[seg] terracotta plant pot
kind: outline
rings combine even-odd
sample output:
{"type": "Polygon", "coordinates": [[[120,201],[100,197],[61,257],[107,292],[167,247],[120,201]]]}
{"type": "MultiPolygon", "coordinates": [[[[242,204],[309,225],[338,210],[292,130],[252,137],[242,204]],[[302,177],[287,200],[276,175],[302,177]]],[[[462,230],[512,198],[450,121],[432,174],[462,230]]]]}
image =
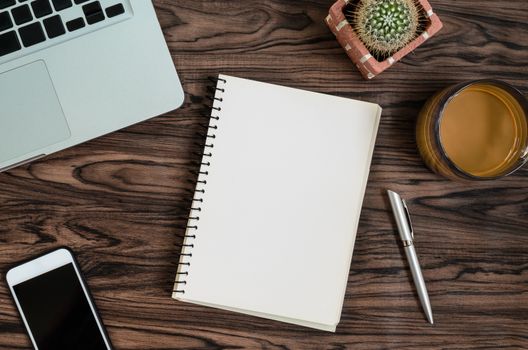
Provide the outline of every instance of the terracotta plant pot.
{"type": "Polygon", "coordinates": [[[355,64],[365,79],[371,79],[385,70],[414,50],[438,32],[442,27],[442,23],[427,0],[417,0],[421,6],[428,23],[426,25],[424,31],[413,40],[394,54],[383,61],[379,61],[372,55],[361,41],[345,17],[343,9],[352,2],[361,0],[338,0],[330,9],[329,13],[325,21],[332,31],[341,45],[345,50],[350,58],[355,64]]]}

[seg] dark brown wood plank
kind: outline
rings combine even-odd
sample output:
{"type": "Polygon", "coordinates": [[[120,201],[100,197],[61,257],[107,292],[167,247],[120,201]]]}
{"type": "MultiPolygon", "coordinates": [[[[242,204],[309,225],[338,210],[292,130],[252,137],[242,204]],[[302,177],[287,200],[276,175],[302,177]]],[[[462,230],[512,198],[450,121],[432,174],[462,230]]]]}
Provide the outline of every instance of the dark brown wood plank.
{"type": "MultiPolygon", "coordinates": [[[[439,35],[376,79],[364,82],[323,22],[332,1],[301,1],[267,0],[262,2],[178,0],[153,1],[187,94],[185,105],[179,110],[73,148],[0,175],[0,271],[3,275],[10,264],[63,244],[75,249],[116,349],[231,348],[272,349],[463,349],[528,348],[528,168],[508,178],[492,182],[463,184],[445,180],[427,170],[418,156],[414,139],[414,122],[421,105],[433,92],[452,83],[477,78],[501,78],[528,94],[528,3],[524,0],[503,1],[433,0],[432,5],[446,25],[439,35]],[[178,302],[170,298],[181,234],[192,195],[195,165],[199,159],[196,133],[203,132],[202,104],[208,77],[218,72],[379,103],[384,109],[358,234],[341,323],[334,334],[178,302]],[[432,302],[436,325],[426,324],[398,241],[384,191],[388,187],[401,193],[409,202],[414,221],[418,250],[432,302]]],[[[30,349],[30,344],[4,283],[0,283],[0,349],[30,349]]]]}

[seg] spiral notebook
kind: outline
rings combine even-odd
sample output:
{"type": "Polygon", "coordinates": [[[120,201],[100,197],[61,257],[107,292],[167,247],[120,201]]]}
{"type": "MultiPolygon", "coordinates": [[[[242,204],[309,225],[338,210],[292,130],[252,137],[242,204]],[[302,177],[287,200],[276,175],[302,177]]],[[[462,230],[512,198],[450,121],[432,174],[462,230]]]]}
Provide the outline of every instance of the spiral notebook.
{"type": "Polygon", "coordinates": [[[206,144],[177,272],[173,295],[176,300],[214,307],[334,332],[340,319],[360,213],[382,108],[375,104],[310,92],[228,76],[220,75],[217,82],[206,144]]]}

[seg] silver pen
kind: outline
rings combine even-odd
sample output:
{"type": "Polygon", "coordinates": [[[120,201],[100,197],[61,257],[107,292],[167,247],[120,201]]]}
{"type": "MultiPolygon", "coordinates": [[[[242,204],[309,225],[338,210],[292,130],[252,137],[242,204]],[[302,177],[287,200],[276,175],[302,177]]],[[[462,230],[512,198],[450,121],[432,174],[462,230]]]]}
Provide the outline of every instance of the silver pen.
{"type": "Polygon", "coordinates": [[[394,216],[410,268],[420,301],[428,321],[432,324],[434,324],[431,306],[428,294],[413,242],[414,238],[414,234],[408,209],[404,200],[395,192],[388,190],[388,194],[392,208],[394,216]]]}

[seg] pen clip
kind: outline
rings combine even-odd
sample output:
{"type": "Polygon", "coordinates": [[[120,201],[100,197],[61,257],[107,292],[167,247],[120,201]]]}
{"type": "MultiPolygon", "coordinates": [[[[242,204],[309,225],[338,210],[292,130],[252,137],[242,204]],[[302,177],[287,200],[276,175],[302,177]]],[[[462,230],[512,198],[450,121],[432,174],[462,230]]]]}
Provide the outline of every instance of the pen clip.
{"type": "Polygon", "coordinates": [[[406,216],[409,227],[411,232],[411,236],[414,241],[414,232],[410,215],[406,202],[404,199],[401,199],[406,216]]]}

